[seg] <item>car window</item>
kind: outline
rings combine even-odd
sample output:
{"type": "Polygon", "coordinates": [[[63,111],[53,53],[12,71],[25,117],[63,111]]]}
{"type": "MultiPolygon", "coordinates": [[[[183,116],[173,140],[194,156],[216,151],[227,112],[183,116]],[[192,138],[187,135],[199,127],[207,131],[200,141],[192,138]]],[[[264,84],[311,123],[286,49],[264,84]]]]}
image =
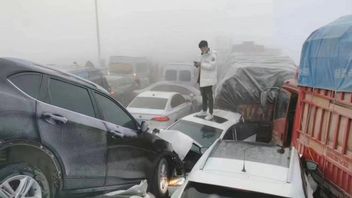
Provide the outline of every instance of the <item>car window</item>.
{"type": "Polygon", "coordinates": [[[165,80],[168,81],[176,81],[177,79],[177,71],[175,70],[167,70],[165,73],[165,80]]]}
{"type": "Polygon", "coordinates": [[[49,84],[49,98],[50,104],[86,115],[88,116],[95,117],[95,115],[92,103],[87,89],[85,88],[68,83],[58,80],[54,79],[50,79],[49,84]]]}
{"type": "Polygon", "coordinates": [[[157,109],[165,109],[168,99],[164,98],[146,97],[136,97],[128,106],[128,107],[137,108],[157,109]]]}
{"type": "Polygon", "coordinates": [[[277,102],[277,106],[275,114],[275,118],[278,119],[278,118],[282,118],[286,117],[287,110],[289,101],[289,97],[287,93],[283,91],[279,93],[278,101],[277,102]]]}
{"type": "Polygon", "coordinates": [[[115,124],[121,126],[136,130],[138,128],[137,127],[134,120],[119,106],[113,101],[110,99],[100,94],[96,93],[95,92],[95,97],[102,113],[105,121],[107,121],[115,124]]]}
{"type": "Polygon", "coordinates": [[[37,99],[38,99],[39,96],[41,83],[42,79],[42,75],[37,73],[24,73],[22,74],[13,76],[9,78],[11,82],[12,82],[20,89],[27,94],[37,99]]]}
{"type": "Polygon", "coordinates": [[[179,86],[175,85],[158,85],[154,87],[150,90],[155,91],[164,91],[173,92],[177,92],[184,95],[188,95],[192,93],[189,89],[179,86]]]}
{"type": "Polygon", "coordinates": [[[191,81],[191,72],[188,70],[181,70],[179,74],[179,79],[180,81],[189,82],[191,81]]]}
{"type": "Polygon", "coordinates": [[[187,135],[196,141],[204,147],[206,148],[210,147],[217,138],[221,135],[222,131],[221,129],[215,128],[210,126],[204,125],[197,123],[192,122],[183,120],[180,120],[170,127],[167,129],[172,130],[177,130],[187,135]]]}
{"type": "Polygon", "coordinates": [[[186,102],[183,96],[182,96],[178,94],[176,96],[175,94],[172,98],[171,103],[171,107],[173,108],[178,106],[186,102]]]}

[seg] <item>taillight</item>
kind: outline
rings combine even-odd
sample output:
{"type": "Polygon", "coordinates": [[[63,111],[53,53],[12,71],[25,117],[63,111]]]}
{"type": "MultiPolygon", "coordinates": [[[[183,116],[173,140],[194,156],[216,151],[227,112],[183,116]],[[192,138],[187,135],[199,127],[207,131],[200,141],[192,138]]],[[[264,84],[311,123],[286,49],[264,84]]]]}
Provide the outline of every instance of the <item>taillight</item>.
{"type": "Polygon", "coordinates": [[[154,121],[162,122],[166,122],[170,120],[169,117],[165,116],[158,116],[151,119],[154,121]]]}

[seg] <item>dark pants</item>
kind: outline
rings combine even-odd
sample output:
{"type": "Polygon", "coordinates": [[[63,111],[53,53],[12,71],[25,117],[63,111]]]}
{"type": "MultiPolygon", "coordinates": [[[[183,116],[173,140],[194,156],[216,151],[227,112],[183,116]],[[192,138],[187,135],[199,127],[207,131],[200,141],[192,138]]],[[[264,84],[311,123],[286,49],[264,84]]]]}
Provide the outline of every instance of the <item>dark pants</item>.
{"type": "Polygon", "coordinates": [[[200,87],[200,91],[202,96],[202,109],[203,111],[207,111],[208,105],[209,107],[209,113],[212,114],[213,114],[213,99],[212,86],[209,86],[205,87],[200,87]]]}

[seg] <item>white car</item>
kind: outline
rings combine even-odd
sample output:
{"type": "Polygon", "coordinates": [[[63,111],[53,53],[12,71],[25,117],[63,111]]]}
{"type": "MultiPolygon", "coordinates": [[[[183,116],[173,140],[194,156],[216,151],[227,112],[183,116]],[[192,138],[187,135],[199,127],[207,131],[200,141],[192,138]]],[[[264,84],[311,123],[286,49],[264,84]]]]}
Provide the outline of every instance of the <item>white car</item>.
{"type": "Polygon", "coordinates": [[[206,116],[199,117],[196,112],[184,117],[173,124],[166,129],[161,131],[158,135],[165,140],[172,144],[180,159],[184,161],[186,172],[189,172],[205,150],[211,146],[217,139],[229,139],[239,141],[245,141],[256,142],[256,130],[247,127],[241,114],[223,110],[215,109],[213,114],[214,116],[213,120],[208,121],[203,118],[206,116]]]}
{"type": "Polygon", "coordinates": [[[176,92],[167,92],[149,91],[145,91],[134,98],[131,102],[127,107],[127,110],[139,121],[145,121],[149,124],[149,129],[152,130],[156,128],[160,129],[164,129],[179,119],[192,112],[192,105],[190,101],[185,99],[182,95],[176,92]]]}
{"type": "Polygon", "coordinates": [[[277,146],[272,146],[262,143],[240,142],[229,140],[219,140],[209,149],[203,155],[191,171],[183,185],[172,194],[172,198],[205,198],[209,197],[224,198],[242,198],[246,197],[265,198],[292,197],[297,198],[312,197],[313,190],[310,186],[307,178],[305,174],[301,169],[299,156],[294,148],[290,149],[289,148],[283,149],[277,146]]]}
{"type": "Polygon", "coordinates": [[[159,91],[176,92],[180,93],[186,100],[190,100],[192,102],[193,112],[198,111],[201,109],[202,99],[199,89],[198,89],[193,86],[188,85],[186,84],[182,84],[174,82],[165,81],[161,81],[153,84],[143,89],[137,90],[134,91],[135,95],[137,95],[143,92],[148,91],[159,91]]]}

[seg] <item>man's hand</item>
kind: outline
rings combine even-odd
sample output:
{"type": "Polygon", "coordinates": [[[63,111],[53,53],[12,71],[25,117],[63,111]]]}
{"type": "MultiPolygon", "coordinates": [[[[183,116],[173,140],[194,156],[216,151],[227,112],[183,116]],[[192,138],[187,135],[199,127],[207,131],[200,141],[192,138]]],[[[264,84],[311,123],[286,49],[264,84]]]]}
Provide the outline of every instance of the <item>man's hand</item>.
{"type": "Polygon", "coordinates": [[[198,68],[198,66],[199,68],[201,64],[199,63],[201,62],[193,61],[194,62],[194,66],[198,68]]]}

